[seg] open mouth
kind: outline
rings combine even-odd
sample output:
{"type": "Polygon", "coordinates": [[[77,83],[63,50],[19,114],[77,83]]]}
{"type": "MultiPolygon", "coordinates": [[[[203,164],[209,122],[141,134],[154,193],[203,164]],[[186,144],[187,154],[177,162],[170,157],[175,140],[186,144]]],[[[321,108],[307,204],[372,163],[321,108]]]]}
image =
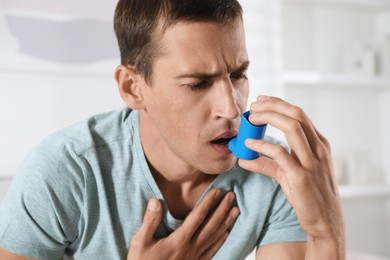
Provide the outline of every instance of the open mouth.
{"type": "Polygon", "coordinates": [[[212,144],[221,145],[227,145],[231,140],[237,136],[237,132],[235,131],[228,131],[218,136],[213,140],[211,142],[212,144]]]}
{"type": "Polygon", "coordinates": [[[212,144],[222,145],[226,145],[236,136],[234,136],[230,138],[221,138],[211,141],[212,144]]]}

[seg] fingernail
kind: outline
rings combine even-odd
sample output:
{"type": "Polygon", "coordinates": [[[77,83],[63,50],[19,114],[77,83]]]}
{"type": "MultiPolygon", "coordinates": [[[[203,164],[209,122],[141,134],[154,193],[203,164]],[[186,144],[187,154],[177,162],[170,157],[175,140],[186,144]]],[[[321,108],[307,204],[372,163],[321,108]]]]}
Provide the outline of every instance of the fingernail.
{"type": "Polygon", "coordinates": [[[233,218],[237,218],[240,212],[238,208],[234,208],[232,212],[232,216],[233,218]]]}
{"type": "Polygon", "coordinates": [[[257,97],[257,101],[260,102],[264,101],[267,97],[262,95],[257,97]]]}
{"type": "Polygon", "coordinates": [[[261,106],[259,103],[260,102],[253,102],[250,107],[257,108],[261,106]]]}
{"type": "Polygon", "coordinates": [[[235,194],[234,193],[230,193],[232,194],[229,194],[229,198],[230,202],[233,202],[235,198],[235,194]]]}
{"type": "Polygon", "coordinates": [[[216,198],[220,195],[221,191],[220,189],[216,189],[214,193],[214,198],[216,198]]]}
{"type": "Polygon", "coordinates": [[[255,142],[255,140],[250,138],[247,138],[245,141],[246,144],[249,145],[253,145],[255,142]]]}
{"type": "Polygon", "coordinates": [[[158,207],[158,203],[153,199],[149,201],[147,208],[149,211],[153,212],[157,211],[158,207]]]}

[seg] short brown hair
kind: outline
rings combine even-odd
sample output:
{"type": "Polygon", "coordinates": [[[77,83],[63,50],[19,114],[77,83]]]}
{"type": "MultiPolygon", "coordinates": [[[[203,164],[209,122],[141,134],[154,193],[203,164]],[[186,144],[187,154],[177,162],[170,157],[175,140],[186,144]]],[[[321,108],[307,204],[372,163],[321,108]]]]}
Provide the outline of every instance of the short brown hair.
{"type": "Polygon", "coordinates": [[[121,58],[121,64],[134,66],[137,71],[143,75],[146,81],[150,81],[152,73],[152,66],[154,59],[158,56],[159,52],[157,41],[154,36],[157,27],[162,25],[163,30],[181,21],[198,22],[205,22],[228,23],[235,20],[238,17],[242,19],[242,9],[237,0],[119,0],[115,10],[114,23],[114,28],[119,46],[121,58]]]}

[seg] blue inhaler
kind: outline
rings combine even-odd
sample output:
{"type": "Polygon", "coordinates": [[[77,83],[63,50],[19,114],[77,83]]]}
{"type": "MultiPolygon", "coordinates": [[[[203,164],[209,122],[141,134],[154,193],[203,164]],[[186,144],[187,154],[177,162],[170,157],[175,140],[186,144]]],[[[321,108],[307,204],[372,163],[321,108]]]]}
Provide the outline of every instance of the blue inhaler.
{"type": "Polygon", "coordinates": [[[251,160],[260,157],[259,153],[249,149],[245,145],[245,141],[247,138],[256,139],[263,139],[267,128],[267,124],[257,126],[250,123],[248,118],[249,118],[250,111],[246,111],[248,112],[243,113],[241,120],[238,136],[233,139],[229,142],[228,147],[233,153],[237,158],[241,158],[247,160],[251,160]]]}

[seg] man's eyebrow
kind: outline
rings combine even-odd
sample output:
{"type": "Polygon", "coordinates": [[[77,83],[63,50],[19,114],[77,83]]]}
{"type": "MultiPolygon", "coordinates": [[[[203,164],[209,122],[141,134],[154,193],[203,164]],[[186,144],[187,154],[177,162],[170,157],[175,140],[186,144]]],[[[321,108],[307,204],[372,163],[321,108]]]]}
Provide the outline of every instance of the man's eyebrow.
{"type": "Polygon", "coordinates": [[[210,79],[215,78],[221,75],[222,74],[221,72],[215,73],[197,72],[193,73],[182,74],[177,76],[176,79],[189,78],[206,79],[210,79]]]}
{"type": "Polygon", "coordinates": [[[250,63],[248,59],[247,61],[243,62],[236,70],[235,68],[233,72],[237,72],[246,71],[248,68],[250,63]]]}
{"type": "MultiPolygon", "coordinates": [[[[176,76],[176,79],[187,78],[207,79],[212,79],[217,77],[221,75],[223,73],[219,72],[215,73],[199,72],[194,72],[196,73],[187,73],[176,76]]],[[[238,72],[247,70],[249,66],[250,61],[245,61],[232,72],[238,72]]]]}

